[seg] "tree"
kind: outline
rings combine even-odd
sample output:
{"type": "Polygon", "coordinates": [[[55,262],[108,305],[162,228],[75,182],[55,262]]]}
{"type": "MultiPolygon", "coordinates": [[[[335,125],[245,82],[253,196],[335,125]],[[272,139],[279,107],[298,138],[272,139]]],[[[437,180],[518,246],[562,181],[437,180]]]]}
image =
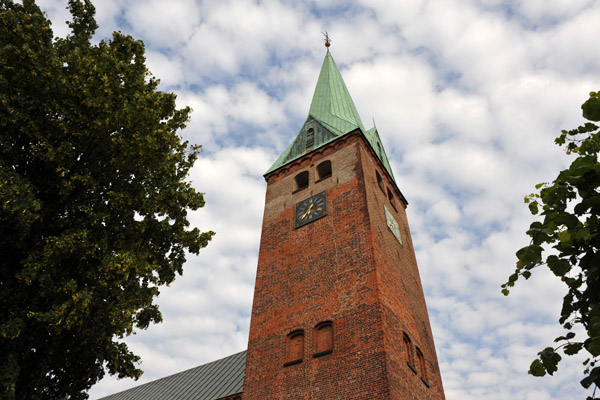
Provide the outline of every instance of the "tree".
{"type": "Polygon", "coordinates": [[[153,301],[161,285],[170,284],[182,270],[186,252],[196,254],[208,243],[213,233],[190,229],[186,213],[204,206],[203,194],[196,192],[186,179],[201,147],[184,142],[177,133],[187,123],[190,108],[176,109],[175,95],[157,91],[158,82],[146,69],[143,43],[116,31],[111,38],[92,45],[91,40],[96,28],[94,8],[88,0],[69,0],[71,34],[67,38],[55,40],[48,20],[32,0],[17,5],[10,0],[0,0],[0,398],[16,399],[88,398],[85,392],[107,372],[123,377],[140,377],[139,360],[120,339],[161,320],[161,313],[153,301]]]}
{"type": "Polygon", "coordinates": [[[515,272],[502,287],[506,296],[520,276],[528,280],[534,268],[542,266],[549,268],[567,287],[567,293],[564,297],[559,322],[568,333],[555,338],[556,347],[547,347],[538,354],[539,358],[532,362],[529,373],[535,376],[551,375],[557,370],[561,357],[559,351],[567,355],[573,355],[583,351],[589,356],[585,361],[584,378],[580,384],[585,388],[595,385],[593,397],[600,383],[600,325],[600,166],[598,159],[600,148],[600,129],[594,122],[600,121],[600,92],[592,92],[589,99],[582,105],[583,115],[589,122],[573,130],[564,130],[554,141],[561,146],[566,146],[566,153],[575,157],[569,167],[561,171],[552,183],[543,183],[536,186],[539,191],[524,198],[533,215],[540,215],[543,220],[533,222],[527,232],[532,242],[515,253],[518,259],[515,272]]]}

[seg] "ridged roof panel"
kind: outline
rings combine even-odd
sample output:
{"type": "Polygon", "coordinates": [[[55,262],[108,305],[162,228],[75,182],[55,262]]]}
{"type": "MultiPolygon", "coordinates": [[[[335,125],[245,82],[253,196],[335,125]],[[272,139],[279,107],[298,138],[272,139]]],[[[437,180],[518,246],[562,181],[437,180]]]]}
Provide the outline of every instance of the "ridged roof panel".
{"type": "Polygon", "coordinates": [[[321,70],[310,107],[309,116],[311,116],[331,129],[336,136],[342,135],[358,128],[364,130],[362,122],[343,79],[329,51],[327,51],[321,70]]]}
{"type": "Polygon", "coordinates": [[[243,392],[243,382],[245,373],[246,351],[245,351],[163,378],[111,395],[98,400],[214,400],[243,392]]]}

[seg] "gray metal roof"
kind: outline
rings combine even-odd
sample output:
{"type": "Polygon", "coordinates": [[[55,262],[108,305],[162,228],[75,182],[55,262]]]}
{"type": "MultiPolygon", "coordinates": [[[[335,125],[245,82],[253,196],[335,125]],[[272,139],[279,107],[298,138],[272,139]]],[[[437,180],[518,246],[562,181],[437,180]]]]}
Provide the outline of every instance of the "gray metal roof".
{"type": "Polygon", "coordinates": [[[215,400],[242,392],[245,372],[246,350],[239,353],[160,379],[105,397],[99,400],[215,400]]]}

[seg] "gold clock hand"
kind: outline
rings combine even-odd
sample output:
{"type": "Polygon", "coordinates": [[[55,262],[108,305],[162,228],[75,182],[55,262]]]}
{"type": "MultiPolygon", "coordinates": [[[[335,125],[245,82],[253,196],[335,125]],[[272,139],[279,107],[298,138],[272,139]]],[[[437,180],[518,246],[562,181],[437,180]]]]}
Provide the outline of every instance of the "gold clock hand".
{"type": "Polygon", "coordinates": [[[314,203],[312,203],[306,211],[300,218],[300,219],[304,219],[307,215],[309,215],[314,205],[314,203]]]}

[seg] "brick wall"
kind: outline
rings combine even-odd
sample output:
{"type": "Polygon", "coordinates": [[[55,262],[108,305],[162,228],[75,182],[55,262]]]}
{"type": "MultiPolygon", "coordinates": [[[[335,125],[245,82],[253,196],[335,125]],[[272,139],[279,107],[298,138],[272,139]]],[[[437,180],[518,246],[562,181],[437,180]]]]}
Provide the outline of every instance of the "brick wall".
{"type": "Polygon", "coordinates": [[[265,207],[247,357],[244,399],[443,399],[443,393],[425,305],[401,195],[380,166],[360,133],[345,136],[268,175],[265,207]],[[327,215],[299,228],[294,228],[295,204],[323,190],[327,193],[327,215]],[[387,228],[383,207],[388,195],[378,187],[374,171],[380,171],[384,184],[394,192],[396,210],[390,207],[399,222],[404,241],[402,247],[387,228]],[[427,384],[406,365],[402,334],[409,335],[413,343],[420,348],[428,366],[427,384]],[[333,331],[332,350],[323,352],[316,337],[323,322],[333,331]],[[294,191],[294,177],[303,170],[309,173],[309,187],[294,191]],[[325,160],[331,161],[332,175],[318,181],[317,166],[325,160]],[[300,342],[298,335],[302,335],[303,353],[299,356],[294,349],[300,342]]]}

